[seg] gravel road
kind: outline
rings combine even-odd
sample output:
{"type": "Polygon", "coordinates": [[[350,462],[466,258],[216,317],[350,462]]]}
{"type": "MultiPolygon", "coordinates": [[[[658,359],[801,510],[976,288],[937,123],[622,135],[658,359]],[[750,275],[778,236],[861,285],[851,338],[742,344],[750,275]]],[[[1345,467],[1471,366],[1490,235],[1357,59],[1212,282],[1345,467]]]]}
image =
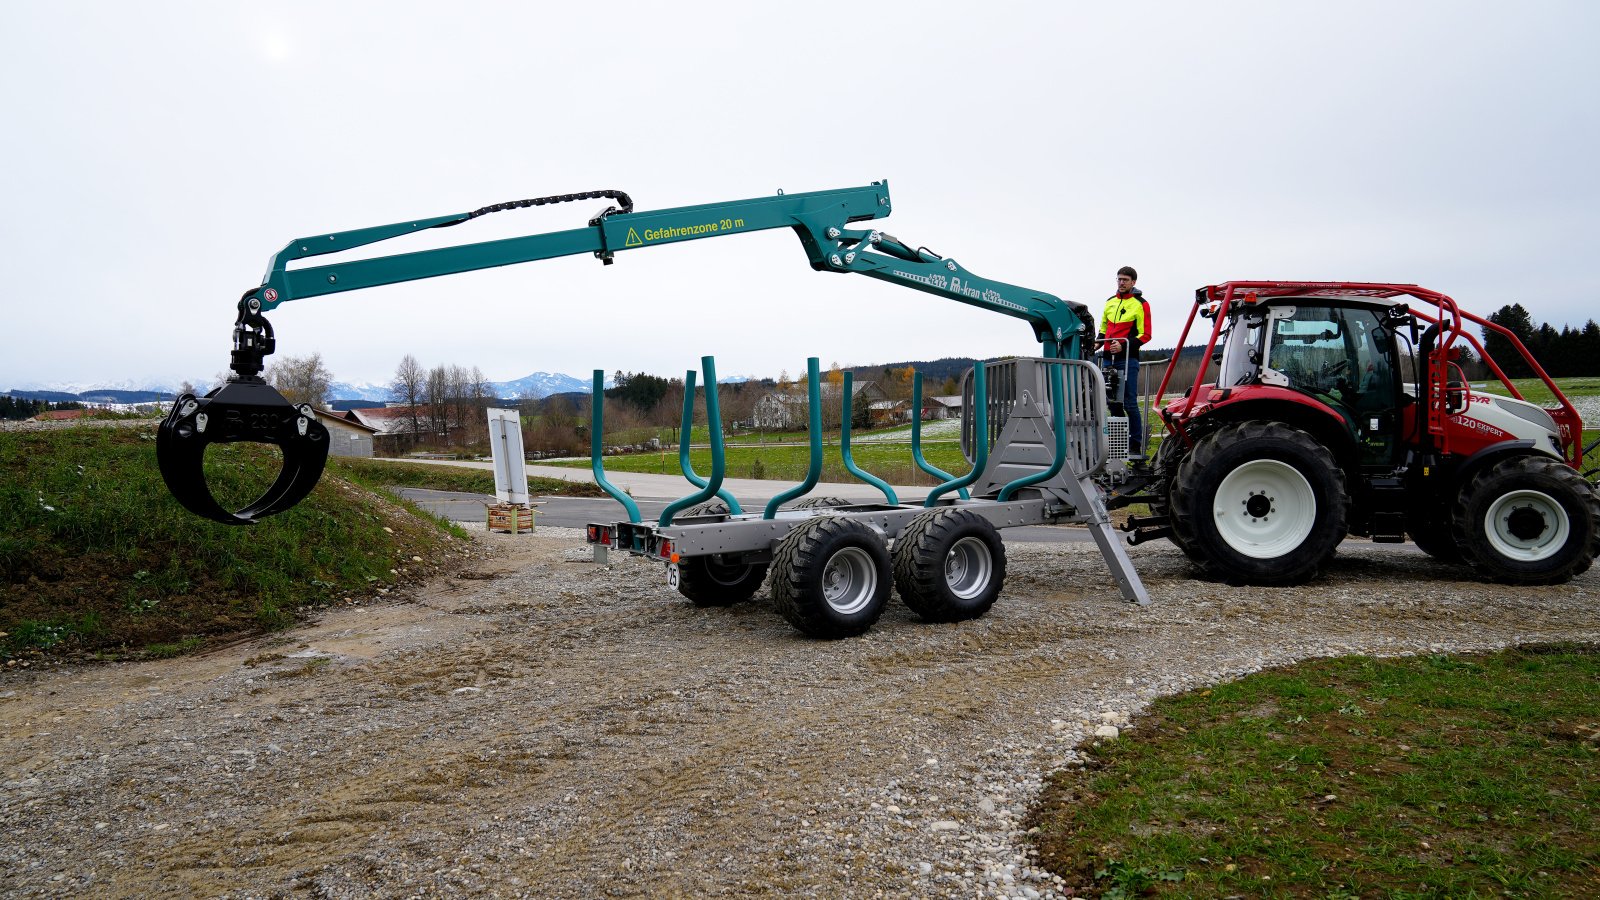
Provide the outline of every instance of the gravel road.
{"type": "Polygon", "coordinates": [[[0,678],[0,893],[12,896],[729,896],[1057,896],[1056,882],[1032,868],[1019,822],[1046,772],[1075,759],[1074,747],[1103,722],[1134,718],[1151,698],[1307,657],[1354,652],[1389,654],[1487,648],[1528,641],[1600,640],[1600,574],[1593,570],[1565,587],[1512,589],[1477,584],[1411,550],[1349,540],[1326,578],[1302,589],[1239,588],[1193,580],[1183,557],[1163,541],[1131,550],[1155,602],[1143,609],[1121,603],[1090,543],[1010,545],[1008,590],[986,619],[955,625],[922,625],[897,602],[868,636],[829,643],[802,639],[778,618],[764,592],[742,608],[697,610],[666,589],[660,566],[621,556],[597,566],[575,530],[540,528],[535,536],[494,535],[465,575],[441,579],[400,602],[334,610],[290,633],[178,660],[7,671],[0,678]]]}

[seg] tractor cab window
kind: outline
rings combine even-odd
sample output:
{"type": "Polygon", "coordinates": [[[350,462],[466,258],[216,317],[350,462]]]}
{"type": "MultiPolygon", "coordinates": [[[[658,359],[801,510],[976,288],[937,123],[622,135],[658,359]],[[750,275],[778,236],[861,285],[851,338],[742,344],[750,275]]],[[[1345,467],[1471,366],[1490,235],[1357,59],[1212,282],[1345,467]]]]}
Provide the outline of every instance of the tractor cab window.
{"type": "Polygon", "coordinates": [[[1381,457],[1392,447],[1393,417],[1400,401],[1394,339],[1376,310],[1309,305],[1279,306],[1269,312],[1268,344],[1261,380],[1309,393],[1340,413],[1366,448],[1364,455],[1381,457]]]}

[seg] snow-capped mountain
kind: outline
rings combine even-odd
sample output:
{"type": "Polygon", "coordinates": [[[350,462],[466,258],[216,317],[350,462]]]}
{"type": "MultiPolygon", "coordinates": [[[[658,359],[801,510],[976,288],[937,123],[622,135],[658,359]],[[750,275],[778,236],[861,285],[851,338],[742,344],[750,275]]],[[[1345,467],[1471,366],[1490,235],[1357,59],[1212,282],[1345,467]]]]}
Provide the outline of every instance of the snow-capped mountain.
{"type": "Polygon", "coordinates": [[[390,399],[391,391],[387,384],[378,384],[363,382],[355,383],[336,381],[331,383],[329,397],[330,401],[355,400],[385,401],[390,399]]]}
{"type": "MultiPolygon", "coordinates": [[[[542,398],[552,394],[578,392],[589,393],[592,388],[592,380],[579,378],[559,373],[535,372],[522,378],[510,381],[490,383],[497,396],[504,398],[542,398]]],[[[608,380],[604,383],[607,388],[615,386],[612,381],[608,380]]]]}

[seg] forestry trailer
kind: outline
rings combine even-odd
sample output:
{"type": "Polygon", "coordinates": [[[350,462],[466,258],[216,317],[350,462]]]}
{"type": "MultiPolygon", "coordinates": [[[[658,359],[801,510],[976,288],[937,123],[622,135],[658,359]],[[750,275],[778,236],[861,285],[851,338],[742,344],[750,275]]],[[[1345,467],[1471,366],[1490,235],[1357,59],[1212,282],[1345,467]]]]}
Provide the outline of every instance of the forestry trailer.
{"type": "MultiPolygon", "coordinates": [[[[259,376],[276,341],[264,314],[286,301],[522,262],[589,253],[609,265],[617,253],[663,244],[772,229],[792,229],[816,271],[859,274],[1025,320],[1041,345],[1041,356],[978,364],[967,376],[966,434],[971,473],[956,478],[925,463],[914,430],[911,453],[918,466],[943,480],[920,504],[901,504],[890,486],[853,465],[846,406],[839,449],[848,470],[884,493],[883,503],[844,505],[804,495],[814,489],[822,466],[818,360],[809,360],[811,460],[806,481],[747,514],[721,486],[726,471],[713,360],[701,357],[713,462],[708,478],[694,473],[683,445],[679,462],[693,489],[651,522],[642,521],[636,503],[606,480],[601,461],[603,377],[595,372],[591,432],[595,479],[625,508],[628,520],[589,525],[590,543],[663,561],[669,584],[699,606],[722,605],[749,599],[767,579],[776,607],[795,627],[812,636],[833,637],[862,633],[880,616],[892,588],[925,620],[951,621],[982,616],[995,601],[1005,578],[1005,560],[998,528],[1064,522],[1087,524],[1124,599],[1143,604],[1149,598],[1109,520],[1104,492],[1127,472],[1125,420],[1109,420],[1102,372],[1088,360],[1094,323],[1086,307],[1050,294],[977,276],[947,257],[856,224],[882,218],[892,210],[886,182],[866,186],[635,213],[625,193],[600,191],[496,204],[480,210],[294,240],[271,259],[265,279],[241,297],[233,333],[232,376],[205,396],[181,395],[157,432],[158,461],[167,486],[184,508],[220,523],[244,526],[297,505],[318,481],[328,453],[328,434],[308,406],[293,406],[259,376]],[[580,229],[289,269],[290,262],[350,250],[431,228],[452,227],[500,210],[598,198],[617,201],[580,229]],[[234,512],[220,506],[205,481],[203,458],[207,445],[240,441],[273,443],[282,449],[283,470],[263,496],[234,512]]],[[[684,434],[688,434],[695,395],[693,369],[687,373],[684,434]]]]}

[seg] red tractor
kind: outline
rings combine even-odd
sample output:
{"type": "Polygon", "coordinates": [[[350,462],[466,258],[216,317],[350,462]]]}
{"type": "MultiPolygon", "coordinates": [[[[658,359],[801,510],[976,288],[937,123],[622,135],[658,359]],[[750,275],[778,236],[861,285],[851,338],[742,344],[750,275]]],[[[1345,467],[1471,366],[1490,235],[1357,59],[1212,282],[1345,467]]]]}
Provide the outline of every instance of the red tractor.
{"type": "Polygon", "coordinates": [[[1178,347],[1186,341],[1196,313],[1215,320],[1200,369],[1184,396],[1161,406],[1177,356],[1161,384],[1155,405],[1166,430],[1145,493],[1153,514],[1130,521],[1131,543],[1166,536],[1210,574],[1237,582],[1292,586],[1315,576],[1348,533],[1381,542],[1411,541],[1437,559],[1464,563],[1489,580],[1525,584],[1559,584],[1587,570],[1600,549],[1600,498],[1578,469],[1584,454],[1579,414],[1512,333],[1459,309],[1450,297],[1414,285],[1329,282],[1238,282],[1199,288],[1178,347]],[[1464,325],[1469,322],[1507,338],[1556,398],[1553,408],[1527,402],[1464,325]],[[1471,345],[1511,396],[1473,391],[1459,366],[1462,343],[1471,345]]]}

